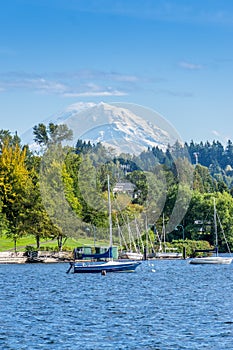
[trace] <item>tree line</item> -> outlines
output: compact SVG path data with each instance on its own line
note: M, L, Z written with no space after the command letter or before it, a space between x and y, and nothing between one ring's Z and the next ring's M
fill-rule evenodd
M28 145L22 145L17 133L13 135L7 130L0 130L0 232L13 240L16 248L18 239L29 234L34 236L39 250L41 238L56 239L60 250L68 237L78 238L93 234L94 229L101 238L107 238L108 226L107 187L107 174L109 174L112 191L117 182L129 182L133 185L133 193L112 192L113 227L116 241L119 227L127 227L127 221L138 220L144 234L147 229L144 224L146 214L152 240L156 242L156 232L162 232L162 224L161 207L167 223L179 195L180 207L189 196L190 202L181 223L185 232L185 239L193 241L204 241L214 246L213 209L213 197L216 198L217 211L220 218L219 229L223 229L230 245L233 246L233 199L232 195L233 165L233 147L230 140L225 148L217 141L197 144L193 142L182 145L178 142L163 151L157 147L149 148L138 155L121 154L117 156L113 150L104 147L101 143L93 144L78 139L74 147L65 145L63 141L72 140L72 131L65 125L39 124L33 128L34 139L40 148L39 152L31 151ZM167 235L168 243L182 238L182 232L175 227ZM220 237L220 247L225 250L225 243ZM192 173L192 186L186 181Z

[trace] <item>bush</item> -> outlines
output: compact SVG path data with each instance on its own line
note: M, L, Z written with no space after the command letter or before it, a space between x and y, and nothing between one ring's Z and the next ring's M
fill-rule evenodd
M186 248L186 252L187 256L193 256L195 250L197 249L201 250L206 249L212 249L211 244L210 246L209 242L201 240L196 241L185 239L183 243L183 240L173 240L171 245L169 245L177 248L179 252L183 252L182 251L184 245Z
M63 246L62 249L62 251L71 252L73 251L73 248L69 246Z
M26 252L37 251L37 249L33 246L28 245L25 247L25 252L28 253Z

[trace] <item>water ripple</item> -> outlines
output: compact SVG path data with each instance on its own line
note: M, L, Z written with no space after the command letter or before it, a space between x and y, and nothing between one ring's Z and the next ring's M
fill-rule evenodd
M152 273L146 263L134 273L122 274L92 275L66 274L67 266L63 264L45 265L41 264L33 265L0 265L1 308L0 319L0 348L10 350L38 349L47 350L67 350L71 349L98 350L104 348L108 350L183 350L209 349L213 350L226 349L232 349L233 324L232 305L233 265L225 266L191 266L185 261L154 261L154 267L157 272Z

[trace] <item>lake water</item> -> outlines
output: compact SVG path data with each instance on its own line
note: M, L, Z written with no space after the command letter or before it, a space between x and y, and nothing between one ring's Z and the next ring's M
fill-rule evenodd
M133 273L110 273L105 276L92 274L66 274L69 264L0 265L0 349L9 350L29 349L56 350L90 350L108 349L177 350L186 349L190 350L201 349L216 350L233 348L233 264L220 266L201 265L195 266L182 261L154 261L152 266L145 262Z

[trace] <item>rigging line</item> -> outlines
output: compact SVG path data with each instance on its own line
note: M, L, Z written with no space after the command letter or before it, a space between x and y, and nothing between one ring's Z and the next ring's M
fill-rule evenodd
M127 228L127 223L122 213L122 211L119 206L115 198L113 199L114 203L115 204L117 209L120 214L123 221L125 227L126 226Z
M143 252L144 250L144 245L141 235L141 231L140 233L138 225L137 220L135 215L135 224L137 236L138 241L139 240L142 247Z
M230 255L231 256L232 256L230 248L227 240L225 234L224 230L219 217L218 213L215 215L217 215L218 221L220 225L221 230L223 234L224 238L228 251Z
M118 218L116 213L116 219L117 229L119 242L121 249L122 252L122 235L121 235L119 223Z
M135 245L134 238L133 234L129 225L128 215L127 217L127 221L125 218L123 214L122 215L122 211L119 206L115 198L114 199L114 203L117 209L121 216L123 223L123 227L125 227L127 229L129 237L130 243L130 244L133 243L135 249L137 252L137 249ZM123 238L123 233L122 236ZM132 238L132 242L131 240Z
M162 232L160 237L161 241L161 243L165 244L164 245L164 247L165 253L168 248L166 241L166 228L165 221L164 212L162 218L163 219Z
M205 217L202 224L202 228L206 229L205 228L205 222L207 222L207 218L213 215L210 215L212 210L211 208L210 208Z
M129 250L127 243L123 234L120 227L119 222L117 217L116 217L118 229L118 231L120 235L120 236L122 239L124 243L126 250Z
M118 211L121 215L124 225L126 226L126 223L124 218L122 214L118 204L114 196L113 195L112 201L116 207ZM116 214L116 218L118 230L118 237L119 235L119 227L120 227L118 218L119 214L117 212ZM120 234L125 243L124 237L121 230L120 229Z
M130 225L128 215L127 218L127 222L129 234L130 239L130 243L132 239L132 242L135 252L138 252L138 250L136 246L135 239L134 239Z
M161 253L162 249L162 241L160 236L157 230L156 229L156 233L159 244L159 250ZM157 245L157 242L156 243Z
M154 249L153 243L151 239L150 234L148 234L149 239L150 243L152 249Z
M150 236L149 231L147 225L146 226L146 232L147 230L146 234L150 243L151 248L154 249L154 246ZM139 221L138 225L139 223L139 228L140 232L143 231L142 226L141 228L141 224ZM148 246L147 242L146 245Z

